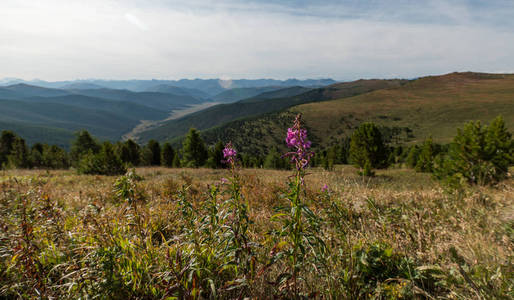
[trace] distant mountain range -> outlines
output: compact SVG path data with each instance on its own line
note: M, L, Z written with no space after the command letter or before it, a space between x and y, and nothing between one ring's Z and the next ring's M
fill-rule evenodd
M0 80L0 130L13 130L25 138L29 143L42 142L59 145L67 148L74 132L82 129L86 129L102 140L118 140L142 122L154 122L166 119L174 111L187 108L193 105L209 102L229 103L267 92L284 90L283 93L290 94L288 86L282 86L285 82L305 84L309 87L292 87L296 89L308 90L314 85L333 82L332 80L279 81L275 80L240 80L229 83L218 80L195 80L165 81L149 80L111 81L96 80L90 81L70 81L54 82L36 81L29 83L14 79ZM274 86L252 86L274 82ZM247 87L228 88L235 85ZM183 86L172 85L180 82ZM220 93L212 95L216 90Z
M10 78L0 80L0 86L12 85L22 83L30 85L49 88L68 89L89 89L96 88L125 89L137 92L148 91L156 91L163 92L162 88L168 86L200 91L211 97L230 89L237 88L278 87L302 86L307 87L320 87L332 84L337 82L331 79L308 79L304 80L292 79L285 80L265 79L256 79L252 80L248 79L229 80L215 79L192 79L170 80L102 80L98 79L50 82L39 80L25 81L20 79Z

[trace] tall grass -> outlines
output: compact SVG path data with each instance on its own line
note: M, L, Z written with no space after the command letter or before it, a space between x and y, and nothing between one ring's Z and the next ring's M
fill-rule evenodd
M376 178L365 179L355 176L352 167L338 167L335 171L309 170L310 175L304 176L302 185L295 185L297 177L286 171L141 168L121 177L87 176L61 171L8 171L0 173L0 296L7 298L122 298L126 299L277 298L378 299L414 298L471 299L511 299L514 295L513 259L514 237L513 180L509 179L494 187L471 188L459 193L449 193L426 175L407 170L378 171ZM294 201L297 194L307 212L298 222Z

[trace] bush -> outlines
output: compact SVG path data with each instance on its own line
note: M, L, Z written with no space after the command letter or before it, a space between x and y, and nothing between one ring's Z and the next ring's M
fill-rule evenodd
M113 175L118 175L126 173L126 168L121 160L114 152L112 144L108 142L104 142L101 149L99 153L96 154L91 151L87 154L83 156L79 163L78 169L78 173L83 174Z
M374 123L364 123L352 134L350 145L350 158L352 163L361 169L362 175L369 176L373 175L372 169L379 168L384 168L388 166L388 150L382 138L379 128Z
M437 153L437 150L431 137L424 142L419 153L415 166L416 171L421 172L433 172L433 165L435 157Z
M499 116L488 126L482 126L479 121L467 123L462 130L458 128L458 132L451 145L447 157L439 157L435 172L437 178L447 181L450 185L455 186L463 183L485 185L495 183L506 177L509 165L513 164L514 144L511 133L507 131L503 118Z
M97 154L100 150L100 146L95 140L89 133L88 131L84 130L76 133L77 138L73 141L71 149L70 154L71 159L74 166L79 163L83 156L91 152Z

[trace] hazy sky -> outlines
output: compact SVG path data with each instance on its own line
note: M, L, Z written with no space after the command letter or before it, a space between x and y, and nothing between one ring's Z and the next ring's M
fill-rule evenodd
M94 78L112 79L239 78L309 78L330 77L340 80L367 78L413 77L459 71L514 72L514 0L428 0L396 1L390 0L308 1L304 0L268 1L219 0L213 1L187 0L81 0L0 0L0 77L16 77L26 79L60 80Z

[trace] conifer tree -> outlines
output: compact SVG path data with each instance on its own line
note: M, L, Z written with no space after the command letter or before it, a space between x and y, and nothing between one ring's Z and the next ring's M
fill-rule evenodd
M0 140L0 169L3 165L7 164L7 158L10 154L13 148L13 145L16 138L16 136L12 131L4 130L1 135Z
M224 160L223 153L224 146L222 142L218 141L209 151L209 157L207 163L208 166L212 168L221 168L224 166L223 161ZM246 162L242 160L243 164Z
M432 139L431 137L424 141L424 142L419 153L415 167L416 171L421 172L432 172L433 170L433 165L434 159L437 153Z
M161 165L161 150L160 145L156 140L152 139L147 143L147 144L146 148L150 151L151 155L149 164L155 166Z
M352 135L350 145L350 158L353 164L361 169L362 175L369 176L373 175L372 169L387 167L388 164L387 159L388 155L387 152L387 148L382 138L380 131L376 125L372 123L362 123L359 127Z
M169 167L173 167L173 162L175 155L175 151L172 146L168 143L166 143L163 145L162 152L162 157L161 161L163 166Z
M30 168L29 152L24 139L20 137L15 137L10 154L7 156L8 164L9 165L16 168Z
M420 154L421 149L420 148L418 145L413 145L415 146L411 146L408 154L406 160L407 165L412 168L415 168L417 164L418 159Z
M439 179L444 179L452 185L458 185L464 181L470 184L478 184L483 185L497 182L505 177L508 172L508 167L513 164L514 143L511 133L507 131L502 117L498 117L488 126L482 126L480 121L467 123L463 129L458 129L457 135L450 146L448 153L445 159L440 159L435 174Z
M72 165L77 165L83 155L87 154L91 151L94 155L99 152L101 147L100 146L89 133L89 131L83 130L76 133L76 139L73 141L70 154L72 161Z
M105 141L102 145L101 150L96 154L91 151L84 155L80 161L78 168L78 172L82 174L114 175L118 175L126 173L126 169L121 159L117 156L111 143Z
M196 168L204 165L207 159L208 153L204 142L201 138L197 130L191 127L183 143L182 154L183 155L181 165L185 167L192 167Z

